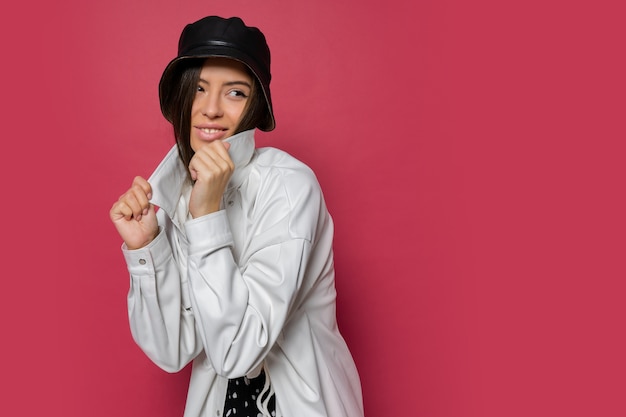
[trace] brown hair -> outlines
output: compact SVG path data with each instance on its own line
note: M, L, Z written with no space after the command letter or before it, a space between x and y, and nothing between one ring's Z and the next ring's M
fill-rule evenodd
M173 113L172 114L172 124L179 155L184 165L188 166L194 154L190 144L191 122L191 111L201 70L205 59L189 59L186 64L180 66L178 80L178 88L172 89L171 96ZM250 96L247 102L241 119L234 133L235 134L261 126L265 126L271 117L259 83L255 76L248 70L253 82Z

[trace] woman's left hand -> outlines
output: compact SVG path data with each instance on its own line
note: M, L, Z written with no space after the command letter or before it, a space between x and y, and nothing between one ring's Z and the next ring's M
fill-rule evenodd
M217 140L205 144L196 151L189 164L189 170L192 178L195 182L191 194L189 205L189 211L193 218L199 217L219 210L221 200L231 176L235 168L234 164L229 155L228 150L231 144Z

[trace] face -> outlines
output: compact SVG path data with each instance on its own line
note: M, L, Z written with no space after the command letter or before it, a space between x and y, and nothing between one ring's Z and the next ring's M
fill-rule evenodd
M252 78L248 73L244 64L234 60L223 58L209 58L205 62L201 71L191 111L190 147L195 151L204 144L212 141L225 139L233 135L243 115L247 103L252 91Z

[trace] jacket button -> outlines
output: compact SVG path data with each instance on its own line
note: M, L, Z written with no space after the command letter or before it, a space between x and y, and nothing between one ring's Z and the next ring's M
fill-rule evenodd
M139 259L139 263L140 265L144 265L146 264L146 260L144 259Z

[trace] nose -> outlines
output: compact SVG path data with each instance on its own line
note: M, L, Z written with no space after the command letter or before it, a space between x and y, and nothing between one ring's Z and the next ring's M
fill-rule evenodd
M219 93L210 93L205 97L205 101L203 104L202 114L211 119L218 118L223 116L223 110L221 100Z

